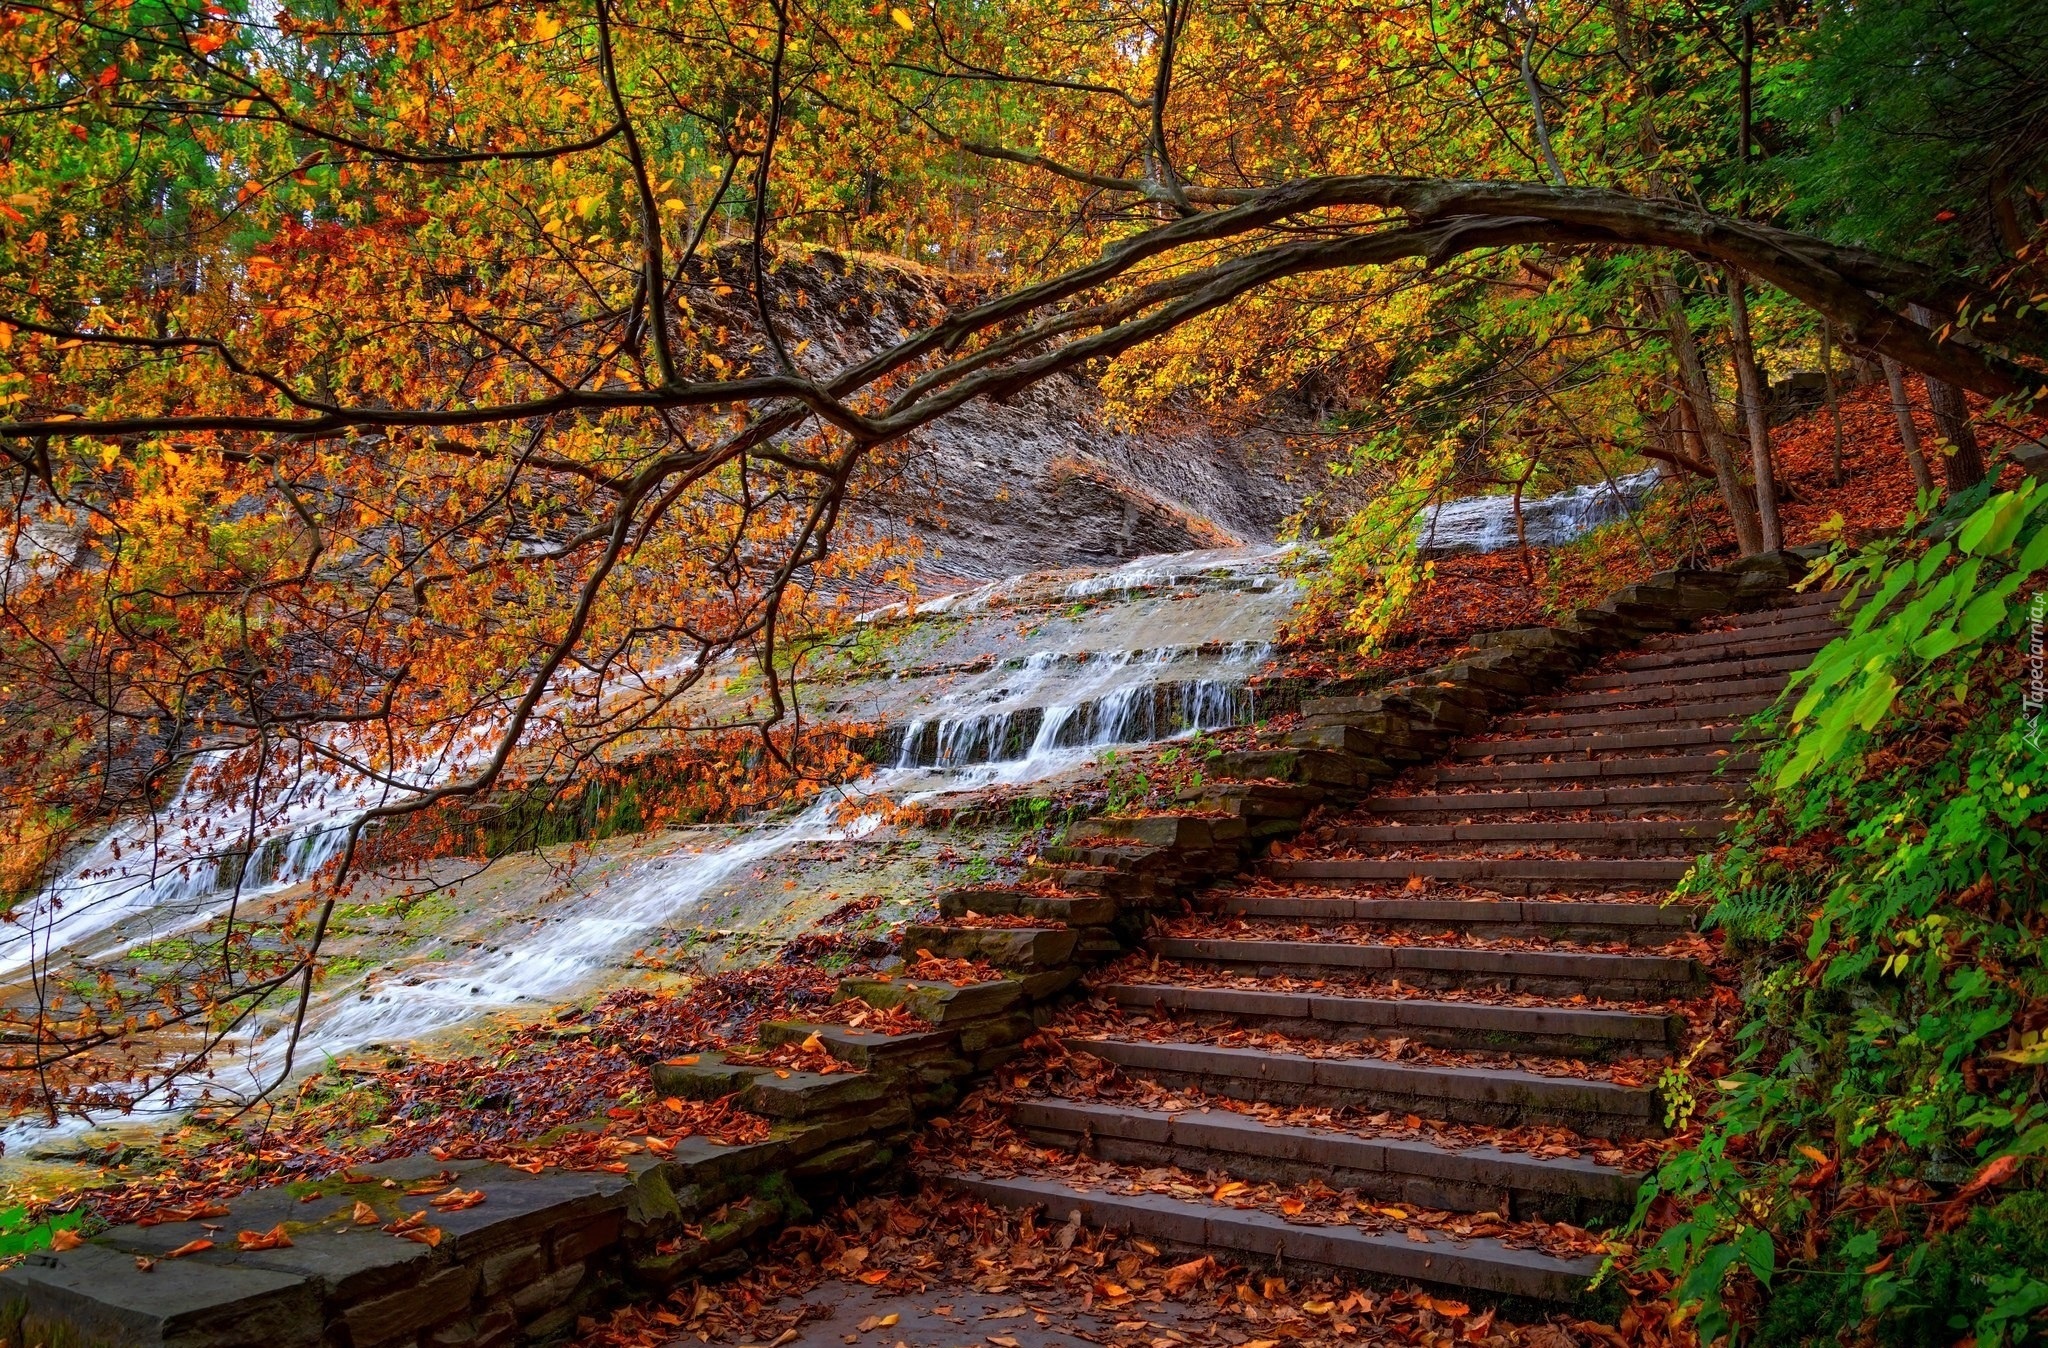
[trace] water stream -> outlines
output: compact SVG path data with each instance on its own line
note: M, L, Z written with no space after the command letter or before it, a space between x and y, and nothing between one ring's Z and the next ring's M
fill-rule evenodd
M872 775L823 795L792 818L735 829L702 851L682 847L622 864L596 887L553 903L519 930L442 943L434 953L330 987L312 1006L294 1064L301 1069L369 1044L415 1040L506 1009L547 1006L616 975L624 956L657 929L686 918L709 894L800 844L852 840L876 828L886 805L1050 778L1078 769L1107 747L1145 743L1241 723L1256 711L1249 679L1264 667L1274 630L1293 602L1279 549L1149 558L1101 573L1016 578L932 604L902 630L897 665L959 672L871 678L841 691L842 702L874 710L894 745ZM0 938L0 974L105 961L167 936L201 930L225 908L302 883L331 861L353 819L389 792L309 772L259 802L252 824L246 795L222 801L210 793L226 759L206 760L158 819L133 821L87 851ZM286 1035L282 1017L259 1026L209 1084L229 1096L270 1081L281 1068ZM409 766L408 780L423 784L463 769L466 751Z

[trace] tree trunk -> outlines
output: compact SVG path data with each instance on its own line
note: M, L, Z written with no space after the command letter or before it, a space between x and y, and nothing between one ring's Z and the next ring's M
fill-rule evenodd
M1935 485L1922 452L1905 384L1903 367L1894 359L1885 356L1882 361L1903 449L1914 477L1917 492L1925 493L1934 491Z
M1675 279L1665 270L1656 279L1658 303L1663 312L1679 369L1682 387L1705 452L1711 464L1729 510L1738 546L1745 557L1762 551L1761 533L1753 501L1742 483L1684 307Z
M1746 279L1738 268L1726 268L1725 274L1731 305L1731 332L1742 407L1750 447L1762 551L1778 551L1784 544L1777 506L1777 495L1766 414L1764 383L1756 362L1746 299Z
M1925 382L1931 411L1938 435L1944 441L1942 458L1946 485L1951 493L1965 490L1980 483L1986 475L1984 461L1972 428L1963 391L1954 384L1926 375ZM1915 321L1931 329L1937 326L1938 320L1932 311L1921 305L1912 305L1909 312Z
M1826 401L1832 424L1831 459L1831 483L1839 487L1844 481L1843 455L1844 435L1839 403L1839 392L1833 365L1833 322L1823 319L1821 339L1821 357L1823 368Z

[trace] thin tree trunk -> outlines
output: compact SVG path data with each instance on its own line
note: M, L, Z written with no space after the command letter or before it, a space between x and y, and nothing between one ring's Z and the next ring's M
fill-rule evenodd
M1761 533L1753 501L1740 478L1694 336L1690 328L1676 281L1668 271L1661 271L1656 279L1657 297L1667 325L1684 392L1708 460L1713 467L1730 515L1738 546L1743 555L1753 555L1762 550Z
M1917 493L1934 492L1935 484L1922 452L1906 388L1903 368L1895 359L1884 357L1882 362L1903 449L1914 477Z
M1746 298L1746 282L1741 270L1731 267L1724 270L1731 303L1731 330L1742 410L1748 433L1762 551L1779 551L1783 543L1766 411L1763 379L1756 363Z
M1837 385L1833 365L1832 322L1824 319L1821 338L1821 355L1825 385L1826 400L1832 421L1831 482L1838 487L1844 482L1843 458L1844 440Z
M1566 177L1555 154L1550 131L1542 100L1542 87L1532 64L1531 49L1534 39L1534 25L1529 32L1523 35L1520 45L1520 70L1531 109L1535 134L1542 157L1555 185L1566 186Z
M1924 376L1929 404L1938 435L1944 442L1942 460L1947 487L1952 494L1975 486L1986 477L1986 468L1970 422L1965 396L1957 386L1931 376ZM1937 326L1936 315L1924 306L1912 305L1908 312L1915 321L1931 329Z

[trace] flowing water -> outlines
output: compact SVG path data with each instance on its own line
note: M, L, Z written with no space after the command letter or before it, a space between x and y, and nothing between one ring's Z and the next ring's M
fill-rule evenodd
M1423 549L1436 554L1497 552L1517 547L1523 536L1530 547L1552 547L1567 543L1600 526L1628 516L1638 509L1661 479L1661 469L1654 467L1642 472L1540 498L1524 499L1521 505L1522 527L1518 533L1513 498L1504 494L1460 499L1426 510L1419 528Z
M615 866L599 884L466 940L447 940L423 956L329 987L313 1005L292 1063L300 1068L366 1045L418 1039L508 1009L545 1006L616 977L622 957L652 931L690 915L710 893L803 844L845 842L875 829L887 805L1051 778L1080 769L1106 748L1156 741L1241 723L1256 713L1255 677L1294 595L1280 549L1154 557L1099 573L1066 572L1014 579L924 604L915 616L893 615L886 659L827 688L830 710L878 723L884 747L874 774L824 795L792 818L730 830L697 851L675 846ZM129 824L87 852L36 901L0 944L0 973L113 960L172 934L200 931L231 903L248 903L305 881L333 858L352 820L384 795L311 773L257 804L211 797L209 784L226 762L218 756L201 765L160 819ZM280 1017L258 1028L211 1084L228 1095L271 1081L284 1065L285 1023ZM410 769L415 782L462 770L469 755L452 753Z

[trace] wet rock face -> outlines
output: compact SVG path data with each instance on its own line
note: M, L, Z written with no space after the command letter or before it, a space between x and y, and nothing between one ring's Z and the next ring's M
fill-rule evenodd
M1317 458L1298 455L1274 431L1224 433L1192 413L1154 417L1135 430L1109 425L1102 395L1091 378L1071 372L997 402L973 402L892 445L849 505L849 522L881 534L914 539L925 555L920 571L929 580L985 580L1050 567L1099 565L1139 556L1269 542L1317 479ZM805 346L804 368L815 375L871 356L979 295L974 282L883 257L788 249L778 256L772 274L777 322L789 347ZM735 334L726 348L737 372L743 372L765 352L751 298L751 279L744 249L728 246L693 271L689 299L700 322Z
M1298 505L1305 475L1276 436L1222 436L1192 417L1124 433L1104 426L1101 395L1092 385L1061 378L999 406L970 405L918 433L906 456L899 486L870 497L866 509L894 519L925 546L927 576L981 580L1038 568L1097 565L1139 556L1269 542Z

